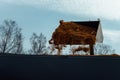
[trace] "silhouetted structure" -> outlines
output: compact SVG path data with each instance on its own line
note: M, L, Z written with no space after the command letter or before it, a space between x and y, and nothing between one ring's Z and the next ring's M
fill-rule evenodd
M60 20L60 24L56 30L54 31L56 32L53 32L52 38L49 42L50 44L54 44L56 49L58 49L58 55L60 55L61 49L62 51L62 46L68 45L88 45L89 43L90 49L90 55L94 55L93 45L97 42L100 43L104 42L103 41L103 35L101 26L100 21L101 20L95 21L85 21L75 22L73 21L69 22L65 22L62 20ZM61 46L59 45L63 45Z

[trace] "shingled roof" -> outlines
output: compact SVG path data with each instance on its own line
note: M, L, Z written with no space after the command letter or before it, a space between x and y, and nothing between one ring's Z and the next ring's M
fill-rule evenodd
M98 28L100 21L82 21L80 22L74 22L72 23L77 23L75 24L86 26L98 29Z
M62 20L61 19L60 24L56 29L52 36L52 39L50 39L54 41L54 43L52 43L57 45L60 44L72 44L70 45L75 44L94 44L96 40L96 36L99 24L100 24L100 21L83 21L77 22L73 21L69 22L65 22Z

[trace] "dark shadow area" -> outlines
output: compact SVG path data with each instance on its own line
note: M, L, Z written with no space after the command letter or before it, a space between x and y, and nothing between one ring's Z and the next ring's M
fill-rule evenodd
M120 71L120 57L118 56L44 56L26 55L0 55L0 80L37 80L57 80L61 79L59 80L120 80L120 75L119 77Z

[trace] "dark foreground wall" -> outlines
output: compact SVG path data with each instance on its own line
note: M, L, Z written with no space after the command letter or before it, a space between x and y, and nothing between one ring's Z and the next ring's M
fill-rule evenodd
M4 55L0 56L0 80L37 80L46 80L44 79L53 80L90 80L120 80L120 57L106 57L100 56L102 57L92 56L81 57L79 56L23 56L19 55L17 56L5 55L7 56Z

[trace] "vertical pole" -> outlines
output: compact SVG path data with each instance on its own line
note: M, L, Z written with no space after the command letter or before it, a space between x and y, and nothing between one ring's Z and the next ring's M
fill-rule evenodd
M58 53L56 54L60 55L61 54L61 50L62 49L58 48Z
M57 49L58 49L57 55L61 55L62 46L61 45L57 45Z
M94 51L93 44L88 45L90 46L90 55L94 55Z

